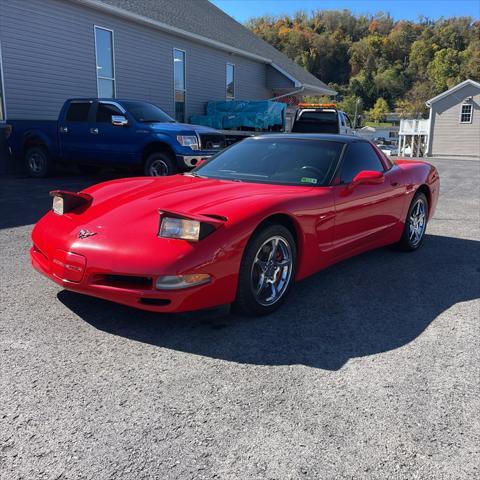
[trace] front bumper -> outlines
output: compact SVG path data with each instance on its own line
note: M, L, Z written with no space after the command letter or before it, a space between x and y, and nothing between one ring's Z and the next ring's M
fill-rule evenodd
M193 168L203 159L207 159L211 157L213 153L204 154L200 153L199 154L189 155L177 155L177 162L181 167L186 168L188 169Z
M204 309L231 302L232 287L236 288L236 278L232 277L229 282L224 279L220 281L215 275L211 275L212 279L210 283L177 290L156 290L155 284L158 274L147 275L123 274L119 272L106 272L89 265L88 259L83 255L58 249L48 255L34 244L30 250L31 263L35 269L65 289L111 301L139 309L157 312L183 312Z

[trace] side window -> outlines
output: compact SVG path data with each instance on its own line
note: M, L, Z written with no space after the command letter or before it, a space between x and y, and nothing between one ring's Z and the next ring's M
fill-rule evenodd
M75 102L70 104L66 116L66 122L88 122L88 118L91 105L90 102Z
M96 122L101 123L111 123L112 117L114 115L124 115L117 107L111 104L99 103L97 109L96 118Z
M345 118L346 126L349 128L353 128L352 125L352 124L349 117L345 113Z
M345 156L342 165L340 178L342 183L350 183L359 172L366 170L384 172L384 167L378 156L369 143L365 142L356 142L349 145Z
M341 126L345 127L345 117L343 113L340 113L339 115L341 123Z

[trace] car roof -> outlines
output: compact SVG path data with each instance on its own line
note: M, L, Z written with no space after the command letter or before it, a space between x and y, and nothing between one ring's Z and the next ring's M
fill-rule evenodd
M369 141L360 137L349 135L332 134L310 133L272 133L270 134L265 134L256 136L253 138L284 138L294 140L310 139L319 140L347 143L363 142L367 142Z

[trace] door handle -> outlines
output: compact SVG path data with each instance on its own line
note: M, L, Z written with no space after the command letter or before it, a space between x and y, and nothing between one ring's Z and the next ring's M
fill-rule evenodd
M90 131L91 134L98 134L99 132L98 128L91 128Z
M68 127L63 126L61 127L60 128L60 132L63 133L68 133Z
M396 185L397 187L399 183L395 181L391 182L391 185L395 187Z

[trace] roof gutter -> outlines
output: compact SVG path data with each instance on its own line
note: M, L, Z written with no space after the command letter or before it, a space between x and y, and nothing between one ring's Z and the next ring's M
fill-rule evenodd
M246 51L208 38L170 25L163 22L157 21L115 6L109 5L99 0L69 0L70 2L86 6L97 10L143 24L147 26L186 38L194 40L220 50L235 54L270 65L292 81L295 87L302 87L310 89L326 95L335 95L338 93L332 90L312 85L303 84L289 73L279 66L275 64L273 60L262 56L251 53Z
M304 87L301 87L301 88L287 93L279 96L274 97L268 100L273 101L278 100L278 99L294 95L300 93L304 91Z
M327 95L335 96L339 92L337 92L334 90L326 88L324 88L308 84L303 84L304 88L319 92L320 93Z

